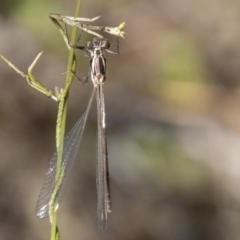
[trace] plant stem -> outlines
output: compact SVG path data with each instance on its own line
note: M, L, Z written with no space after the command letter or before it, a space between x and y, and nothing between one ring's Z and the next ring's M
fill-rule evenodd
M58 157L57 162L57 166L56 173L62 166L62 145L64 138L66 121L67 109L67 101L70 87L74 78L74 74L72 74L72 70L74 73L76 70L76 62L75 57L74 50L72 47L69 52L68 63L67 67L68 71L66 76L66 80L64 89L62 91L60 100L58 108L58 112L56 128L56 146ZM56 240L60 239L59 230L58 232L57 223L57 209L53 214L51 218L51 240ZM71 43L73 46L76 40L77 30L77 29L78 28L74 27L73 28L71 36ZM81 0L77 0L77 4L74 17L78 17L80 12Z

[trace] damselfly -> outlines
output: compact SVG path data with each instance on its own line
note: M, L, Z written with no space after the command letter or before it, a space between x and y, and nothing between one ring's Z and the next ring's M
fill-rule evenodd
M105 112L104 94L103 90L106 79L106 70L107 64L104 55L104 50L112 54L119 54L118 39L117 40L117 52L111 51L108 40L101 38L94 38L92 42L87 42L86 46L71 46L71 47L85 51L90 54L90 70L88 76L91 77L93 84L93 90L86 110L79 120L65 138L63 144L62 159L61 166L57 168L57 153L55 153L52 159L43 185L37 202L36 211L36 215L40 218L44 218L53 214L53 213L58 207L62 199L66 185L74 163L82 138L88 115L94 96L96 95L98 118L98 139L97 162L97 180L98 210L99 228L106 228L107 224L107 215L111 210L108 162L107 139L106 131ZM87 81L88 77L84 80Z

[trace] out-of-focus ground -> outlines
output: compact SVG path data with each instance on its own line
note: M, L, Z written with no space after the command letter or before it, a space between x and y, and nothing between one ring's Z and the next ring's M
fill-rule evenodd
M111 185L113 209L109 217L108 231L98 231L97 226L95 174L96 158L96 105L92 107L80 151L59 212L59 224L61 239L158 240L238 240L240 236L240 37L240 2L235 0L197 0L193 1L185 0L91 1L82 0L81 16L90 17L101 15L99 24L115 26L123 21L127 22L125 39L120 41L120 56L105 54L108 61L108 76L105 88ZM4 62L0 61L0 239L8 240L17 239L31 239L40 240L49 239L50 231L49 221L37 219L34 213L36 201L50 160L55 150L55 123L57 111L57 104L30 88L22 77L9 68ZM48 17L50 12L74 15L75 1L60 1L2 0L0 10L0 52L25 73L37 54L44 49L44 53L34 70L35 76L51 89L64 84L68 52L58 31ZM85 86L75 79L69 98L67 130L71 128L84 111L92 88L91 82ZM78 52L78 76L84 76L88 69L88 59ZM112 49L116 49L116 38L110 37ZM91 38L85 34L82 43Z

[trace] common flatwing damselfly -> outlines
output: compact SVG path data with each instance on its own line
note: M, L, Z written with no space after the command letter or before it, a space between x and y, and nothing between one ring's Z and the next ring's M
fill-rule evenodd
M111 51L108 40L101 38L94 38L92 42L87 42L86 46L80 46L76 45L71 47L85 51L90 54L90 69L89 74L93 83L93 90L85 112L64 139L62 149L62 159L61 166L57 168L57 153L55 153L51 161L37 202L36 211L36 215L40 218L51 217L54 212L58 207L63 197L64 191L74 163L82 138L88 115L94 96L96 95L98 123L97 172L97 178L96 182L97 186L98 206L97 209L99 224L99 228L104 229L107 227L107 215L111 210L111 208L108 162L107 139L106 131L105 112L104 94L103 90L106 79L106 72L107 64L104 55L104 51L114 54L119 54L118 39L117 40L117 52ZM87 81L88 77L84 80Z

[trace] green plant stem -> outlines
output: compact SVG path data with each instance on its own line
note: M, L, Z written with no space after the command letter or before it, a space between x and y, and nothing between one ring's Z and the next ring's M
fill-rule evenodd
M58 157L57 162L57 166L56 173L62 166L62 145L64 138L66 121L67 109L67 101L70 87L74 78L74 74L71 72L75 73L76 69L76 62L75 57L74 50L72 47L69 52L68 63L67 67L68 71L66 77L66 81L65 86L61 93L61 96L58 109L57 123L56 130L56 145ZM53 214L51 218L51 240L56 240L60 239L59 230L58 232L57 223L57 209ZM71 38L71 43L73 46L76 40L77 33L77 29L75 26L72 31ZM78 17L80 12L81 0L78 0L74 16Z

